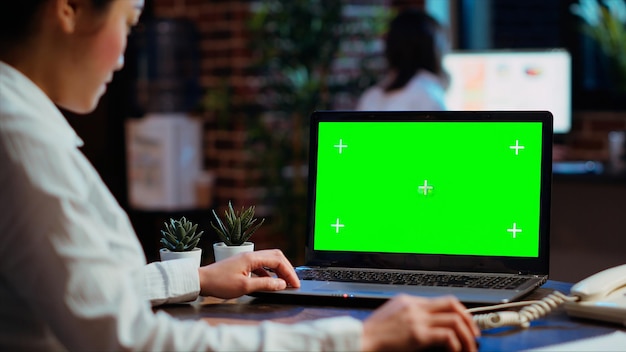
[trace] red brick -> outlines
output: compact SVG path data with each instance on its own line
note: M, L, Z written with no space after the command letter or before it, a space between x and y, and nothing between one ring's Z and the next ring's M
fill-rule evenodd
M600 139L584 138L575 138L570 144L571 147L576 149L595 150L601 150L605 148L605 141Z
M590 121L590 126L593 131L604 131L609 132L607 131L622 130L626 130L626 116L621 120L596 120Z

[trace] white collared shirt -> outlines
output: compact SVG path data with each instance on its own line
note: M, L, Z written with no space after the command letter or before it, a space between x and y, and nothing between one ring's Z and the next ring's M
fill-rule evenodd
M197 268L187 260L146 263L142 248L125 213L108 190L95 170L78 148L83 143L51 100L28 78L7 64L0 62L0 337L0 350L240 350L359 350L362 333L362 322L349 317L327 319L292 325L285 325L267 322L257 326L210 326L202 322L177 320L162 312L153 313L151 305L192 300L197 297L200 289Z
M356 110L367 111L435 111L446 110L445 97L445 89L439 77L428 71L424 70L420 70L403 88L389 92L385 92L381 84L370 87L364 92L357 103ZM386 83L390 81L390 77L387 77L382 83Z

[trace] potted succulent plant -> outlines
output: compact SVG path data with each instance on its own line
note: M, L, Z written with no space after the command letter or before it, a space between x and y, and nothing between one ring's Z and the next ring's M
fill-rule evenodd
M218 225L211 222L211 226L215 229L222 242L215 243L213 246L216 261L218 261L239 253L253 251L254 249L254 243L248 241L251 236L258 230L265 220L263 219L257 223L258 218L254 218L255 207L251 206L246 209L242 208L240 211L236 211L233 207L229 200L228 208L225 212L225 216L222 220L213 209L212 211Z
M202 249L197 246L204 231L197 232L197 225L188 220L183 216L179 221L171 218L169 223L165 222L165 229L161 231L162 237L160 241L163 246L159 253L162 261L175 259L190 258L194 260L199 267L201 263Z

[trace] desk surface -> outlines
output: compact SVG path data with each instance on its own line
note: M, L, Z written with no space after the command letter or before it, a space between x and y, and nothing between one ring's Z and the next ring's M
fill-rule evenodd
M235 300L221 300L213 298L205 298L191 304L169 305L158 308L167 312L180 319L202 319L212 325L221 324L257 324L265 320L269 320L282 323L292 323L300 321L338 316L351 316L358 319L363 320L369 316L373 309L371 305L341 305L317 304L275 303L246 296ZM508 351L528 349L611 333L618 330L626 331L623 326L606 324L599 322L568 318L563 308L558 308L543 319L533 321L529 329L511 328L503 328L484 331L479 340L481 351ZM568 294L571 284L550 280L526 298L530 300L539 299L555 290Z

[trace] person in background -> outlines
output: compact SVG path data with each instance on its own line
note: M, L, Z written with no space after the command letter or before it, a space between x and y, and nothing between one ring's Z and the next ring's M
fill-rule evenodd
M185 351L216 350L403 350L439 347L451 350L476 350L475 337L480 333L462 304L450 297L431 299L403 296L390 300L364 321L346 317L331 318L289 325L265 322L257 326L211 326L201 321L181 321L151 307L158 304L189 301L201 296L233 298L258 290L275 290L300 286L293 267L279 250L256 251L198 268L186 260L146 263L142 248L127 216L79 149L82 143L56 106L80 113L93 111L115 72L122 67L127 35L138 20L144 4L142 0L20 0L2 2L0 8L0 205L0 350L178 350ZM279 277L271 277L264 268L272 268Z
M399 13L390 23L385 40L385 57L387 64L387 74L381 82L365 91L358 101L356 110L377 111L401 110L420 111L428 110L433 111L446 109L445 100L445 90L449 82L448 77L442 66L443 55L449 50L449 45L446 32L442 26L432 17L421 10L410 8Z

